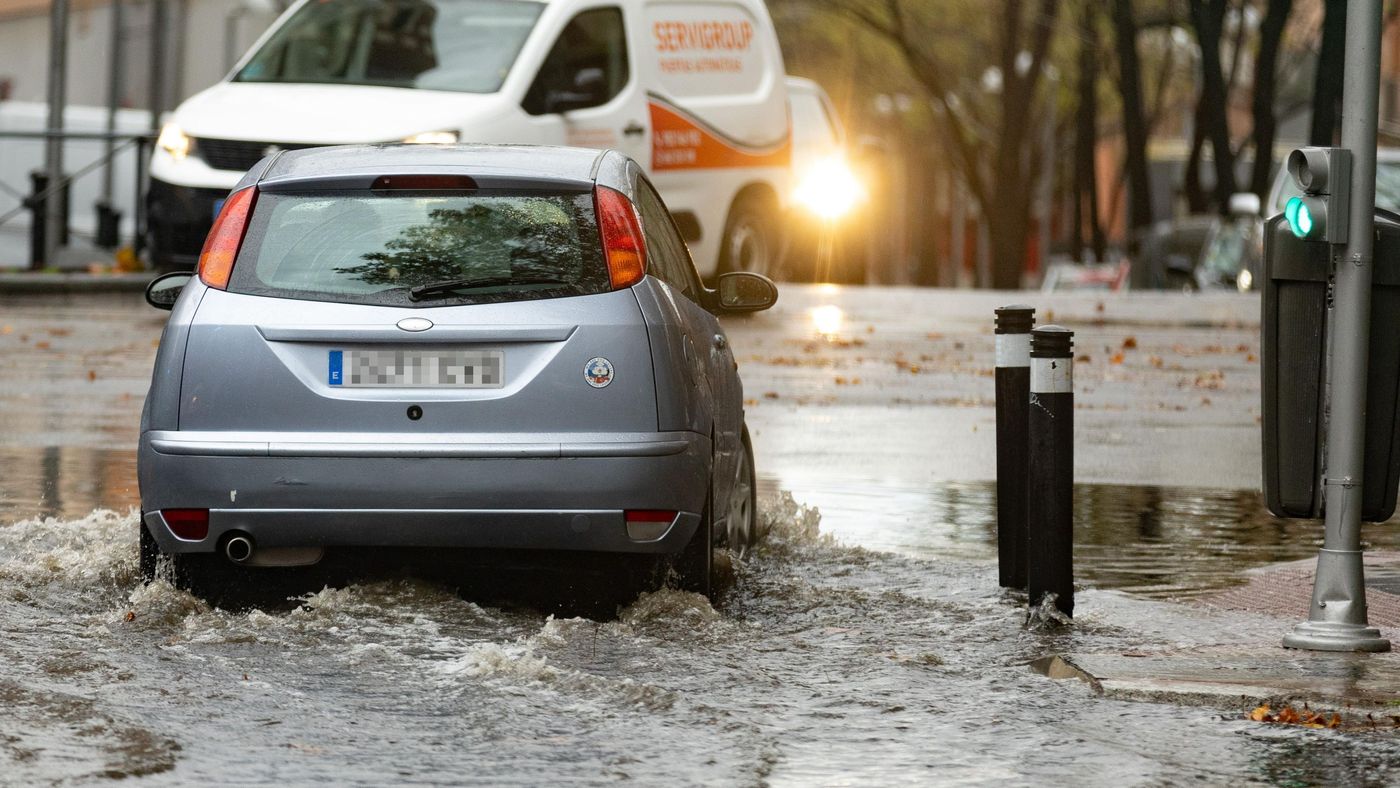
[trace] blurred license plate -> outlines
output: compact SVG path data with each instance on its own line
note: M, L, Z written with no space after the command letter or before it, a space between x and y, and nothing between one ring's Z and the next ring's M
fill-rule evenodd
M503 386L503 370L504 352L499 350L443 350L333 350L329 352L329 384L333 386L362 387L430 387L499 388Z

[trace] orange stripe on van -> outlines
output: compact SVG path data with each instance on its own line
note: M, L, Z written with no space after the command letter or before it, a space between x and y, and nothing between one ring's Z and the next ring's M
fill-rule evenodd
M652 170L657 172L681 170L719 168L786 167L790 165L791 153L790 137L766 150L745 149L725 140L671 108L652 100L649 105L653 131L652 158Z

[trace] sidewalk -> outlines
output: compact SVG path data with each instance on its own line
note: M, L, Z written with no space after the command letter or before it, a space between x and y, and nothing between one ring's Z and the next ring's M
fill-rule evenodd
M74 235L69 246L61 249L56 264L43 271L34 272L27 269L29 257L29 239L27 227L21 226L0 226L0 295L19 294L124 293L140 293L157 274L147 271L128 273L116 272L116 255L111 251L96 248L84 238Z
M1277 709L1288 704L1341 713L1345 724L1376 724L1387 729L1400 726L1400 682L1400 651L1377 654L1334 653L1283 649L1280 640L1295 624L1306 619L1313 586L1315 558L1248 570L1246 583L1191 603L1171 604L1170 615L1201 620L1203 630L1216 629L1221 642L1150 649L1123 653L1064 653L1038 659L1031 668L1054 679L1076 678L1087 683L1099 694L1109 697L1228 707L1246 710L1266 703ZM1369 621L1400 650L1400 552L1382 552L1365 555Z

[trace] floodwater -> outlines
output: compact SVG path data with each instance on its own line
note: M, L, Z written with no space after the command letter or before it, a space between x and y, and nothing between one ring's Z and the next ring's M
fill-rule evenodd
M0 303L0 349L15 371L0 378L0 784L83 784L127 777L150 783L390 783L727 785L1058 784L1062 785L1400 783L1400 739L1387 735L1284 729L1245 721L1242 709L1183 707L1103 699L1079 681L1050 681L1027 668L1037 658L1063 652L1125 652L1249 640L1277 642L1278 621L1190 604L1192 598L1233 584L1245 568L1315 555L1318 526L1270 519L1249 487L1256 465L1254 329L1238 320L1258 305L1229 299L1056 303L1061 314L1103 321L1086 352L1083 471L1077 492L1077 620L1069 627L1026 626L1025 599L996 587L992 486L986 480L989 410L977 366L991 345L984 326L994 296L785 290L783 305L733 331L749 388L768 537L752 557L736 562L719 603L670 590L644 596L603 617L570 619L458 592L481 578L434 571L435 583L392 575L297 589L252 610L218 610L163 583L137 583L133 434L160 320L116 298ZM792 318L831 301L850 325L818 327L838 340L808 350L812 332ZM1393 524L1366 529L1374 546L1395 548L1400 532ZM1207 436L1224 443L1209 462L1191 462ZM1123 319L1150 320L1154 309L1176 321L1168 331ZM932 342L944 349L924 360L913 348ZM1128 324L1138 349L1130 351L1117 326ZM1144 477L1178 487L1135 486Z
M1023 599L996 589L990 484L954 484L930 490L797 488L829 509L828 519L775 490L783 480L764 479L764 518L770 533L756 556L735 564L733 581L717 607L696 596L668 590L644 596L601 621L476 604L450 587L403 578L345 584L242 613L216 609L162 582L143 588L137 581L129 458L114 450L11 452L5 465L43 478L7 477L0 530L1 647L0 782L56 784L138 776L157 783L217 782L574 784L629 779L645 784L838 785L1040 783L1115 785L1173 782L1391 783L1400 778L1400 741L1390 737L1270 729L1244 721L1239 711L1168 707L1098 698L1081 682L1052 682L1029 671L1028 663L1051 652L1140 650L1156 644L1208 643L1266 623L1219 611L1177 616L1114 587L1158 597L1187 596L1228 585L1242 567L1314 554L1317 545L1302 528L1272 528L1254 493L1085 485L1078 492L1080 528L1080 618L1070 628L1026 628Z

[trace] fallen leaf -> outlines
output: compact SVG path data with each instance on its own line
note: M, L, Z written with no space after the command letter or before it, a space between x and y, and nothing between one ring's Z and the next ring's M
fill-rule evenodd
M1138 346L1138 342L1134 336L1129 336L1124 339L1122 345L1123 349L1136 349Z
M44 341L40 340L34 344L35 349L42 350L46 350L50 348L50 344L48 341Z
M135 615L134 611L127 611L124 617L124 621L131 622L135 620Z
M1160 369L1164 366L1164 361L1161 357L1157 356L1149 356L1149 364L1155 368Z
M1254 709L1249 716L1251 720L1258 722L1273 721L1270 715L1271 709L1266 703Z
M1110 363L1116 365L1122 364L1125 358L1123 353L1119 352L1114 354L1110 359Z
M1078 363L1090 363L1092 359L1088 354L1082 354L1075 359Z
M95 381L97 377L95 370L88 370L87 377L90 382Z
M775 400L779 398L778 392L774 391L768 391L763 394L765 399L770 399Z

